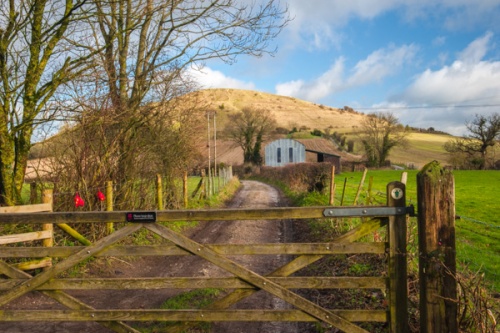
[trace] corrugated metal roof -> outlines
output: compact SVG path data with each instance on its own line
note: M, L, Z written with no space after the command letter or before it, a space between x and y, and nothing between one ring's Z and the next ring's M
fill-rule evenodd
M338 149L335 146L331 141L323 138L316 138L312 139L293 139L301 143L305 146L306 150L307 151L326 154L340 157Z

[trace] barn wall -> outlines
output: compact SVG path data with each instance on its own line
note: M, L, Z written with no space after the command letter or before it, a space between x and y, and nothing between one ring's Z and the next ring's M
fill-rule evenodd
M341 168L341 162L340 157L331 155L324 155L324 162L331 163L329 164L335 165L336 172L340 172Z
M299 142L289 139L278 139L268 144L265 148L265 165L275 167L279 166L283 166L290 163L298 163L305 162L305 146ZM278 148L281 148L281 157L280 161L278 161ZM293 154L293 161L290 161L290 155L289 153L291 147Z

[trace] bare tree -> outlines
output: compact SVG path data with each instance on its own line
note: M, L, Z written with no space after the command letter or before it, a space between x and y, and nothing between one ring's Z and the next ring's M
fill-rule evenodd
M382 113L378 114L371 114L367 116L361 125L362 130L361 139L369 165L379 167L383 165L386 161L392 148L406 144L405 138L408 133L405 128L405 127L400 124L398 119L391 113Z
M74 77L87 54L77 47L72 48L71 52L67 52L65 39L65 35L75 28L74 22L87 0L9 0L0 2L0 204L12 205L19 201L21 188L23 184L28 155L34 130L41 122L53 120L56 114L51 104L52 98L60 86Z
M136 173L138 151L143 151L137 141L145 127L162 122L165 115L165 107L160 107L163 103L179 96L179 90L184 92L193 86L189 81L187 71L201 66L207 60L216 58L229 63L235 62L237 56L244 54L256 56L274 52L269 43L281 30L288 21L286 8L281 8L277 0L266 0L260 4L230 0L191 1L129 0L113 1L103 0L93 0L95 15L91 15L88 20L90 48L103 49L97 58L94 72L87 77L100 88L102 104L107 105L106 120L114 123L112 133L113 143L118 161L112 178L120 184L132 179ZM164 154L172 160L180 156L164 150ZM183 83L187 89L178 89Z
M134 155L133 179L125 183L115 184L113 196L127 200L114 200L115 209L154 209L155 198L151 196L151 185L157 174L162 175L165 194L166 206L176 207L176 193L172 184L197 161L202 137L198 134L203 133L202 113L199 109L200 104L197 94L187 94L181 98L173 99L160 105L150 105L162 113L161 121L155 118L137 128L135 132L136 138L128 148ZM119 149L114 135L117 131L115 121L108 121L106 116L111 111L102 109L100 114L92 110L80 113L64 131L47 141L52 169L51 178L57 185L58 192L73 194L76 190L86 203L86 209L95 209L100 205L95 199L96 192L103 187L106 181L113 180L120 161L118 153ZM64 210L73 210L71 198L67 197L56 203L56 208ZM150 112L147 108L143 112Z
M244 162L258 165L262 165L262 157L260 151L262 147L262 144L269 136L276 127L276 121L275 119L268 110L263 110L247 108L243 108L241 112L230 115L228 124L225 130L232 141L243 149L244 153Z
M489 116L487 116L476 114L475 118L470 122L465 123L470 134L463 138L457 138L449 141L444 145L445 150L451 154L452 158L458 155L463 157L459 166L464 167L470 166L480 169L486 169L488 162L488 158L487 157L489 148L493 147L498 144L498 141L500 137L500 116L497 112Z
M176 86L183 82L186 70L203 65L204 61L215 58L231 63L241 54L257 56L275 52L269 43L288 22L287 9L281 8L277 0L253 2L226 0L192 1L182 0L9 0L0 2L0 204L14 204L19 198L33 133L38 123L58 119L55 112L62 108L85 114L87 119L97 119L91 112L105 119L115 157L119 160L112 174L117 180L130 178L135 165L136 147L139 129L162 115L161 108L154 108L151 103L169 100L175 96L162 94L166 91L178 93L178 89L163 88ZM59 104L53 100L57 95Z

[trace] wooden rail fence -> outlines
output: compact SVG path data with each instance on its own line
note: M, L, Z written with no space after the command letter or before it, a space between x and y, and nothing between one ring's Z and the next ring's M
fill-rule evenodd
M50 224L43 224L40 231L25 232L18 234L11 234L0 236L0 245L4 245L41 240L43 241L43 246L50 247L53 245L53 226ZM0 207L0 214L3 213L27 213L52 212L52 201L50 196L51 192L45 192L43 198L44 203L40 204L6 207ZM38 259L24 261L19 263L13 264L14 267L20 270L30 270L39 268L50 267L52 264L52 259L46 256L45 257Z
M406 207L405 184L396 181L387 185L387 204L383 206L320 207L252 209L195 210L131 212L120 211L57 213L19 213L3 212L0 224L42 224L115 223L116 231L88 246L23 247L3 246L0 252L0 273L6 277L0 280L0 308L30 292L41 292L67 307L70 310L0 310L0 322L29 321L94 321L116 332L140 332L128 322L158 321L181 322L169 328L168 332L181 332L194 322L241 321L289 321L322 322L346 332L368 332L353 322L387 322L391 332L408 332L406 234L406 218L410 209ZM198 243L168 228L168 223L174 221L203 221L317 219L337 217L361 217L363 221L360 225L327 243L237 244L206 244ZM62 273L92 257L169 256L199 256L230 273L232 277L222 278L199 277L117 278L61 278ZM162 289L167 288L191 289L202 288L235 289L203 310L125 309L96 309L69 295L68 290L85 290ZM387 254L387 275L378 277L291 277L294 273L326 256L349 253ZM326 309L296 293L294 289L319 289L323 288L381 289L387 292L387 308L382 310L364 310ZM294 306L292 310L233 310L230 306L262 289ZM292 260L271 272L260 274L230 259L239 255L280 255L294 256ZM33 276L8 263L7 258L38 258L42 257L58 258L57 263ZM120 241L141 229L145 229L169 241L171 245L131 246L120 245ZM381 228L386 228L387 236L384 242L369 242L366 237Z

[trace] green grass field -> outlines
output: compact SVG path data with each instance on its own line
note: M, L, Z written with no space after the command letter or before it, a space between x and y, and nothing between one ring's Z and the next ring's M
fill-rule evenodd
M457 256L459 264L468 266L472 271L481 270L495 291L500 291L500 215L497 211L500 207L500 199L498 195L498 187L500 183L500 171L454 171L455 187L455 195L456 215L460 218L456 220ZM359 204L364 203L369 179L373 176L373 194L378 193L380 203L385 202L385 187L390 182L400 180L402 171L368 171ZM337 189L336 194L336 201L340 200L344 180L347 179L346 193L344 201L344 205L352 205L362 176L362 172L346 172L336 176ZM407 204L417 204L416 183L416 176L418 171L411 169L408 173L407 190Z

